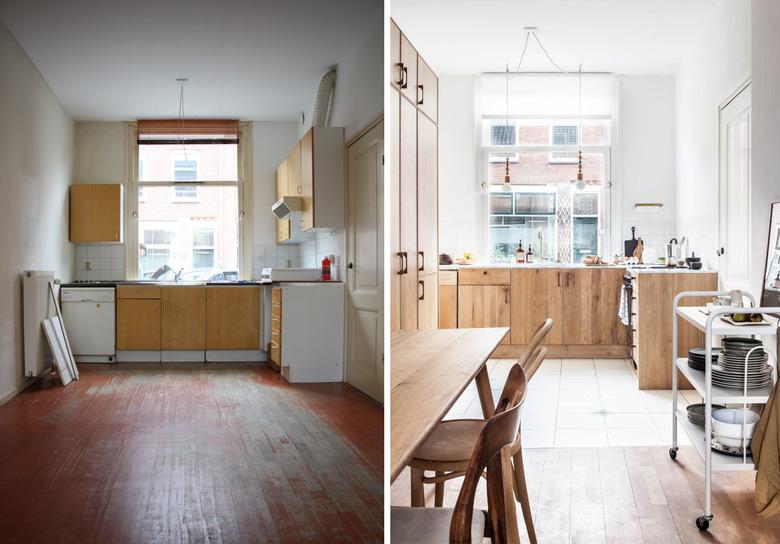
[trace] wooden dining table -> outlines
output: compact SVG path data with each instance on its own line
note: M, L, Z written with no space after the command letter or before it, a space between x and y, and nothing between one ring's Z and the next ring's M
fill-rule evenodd
M493 328L447 329L416 331L399 331L391 333L391 482L397 478L412 457L415 451L446 414L471 381L475 379L483 414L487 419L493 415L494 405L486 364L492 353L509 331L507 327Z

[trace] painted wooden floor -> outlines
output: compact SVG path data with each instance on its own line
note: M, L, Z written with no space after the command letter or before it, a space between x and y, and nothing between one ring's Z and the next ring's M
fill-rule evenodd
M289 385L265 366L177 370L142 369L122 370L91 370L83 364L81 380L62 389L50 378L0 407L0 538L1 542L126 543L381 542L383 528L382 409L349 387L341 384Z
M703 463L690 445L680 449L676 463L670 459L667 447L526 449L524 453L527 479L539 544L581 543L648 544L674 543L775 544L780 543L780 516L767 520L759 520L753 510L754 473L715 473L713 477L713 511L715 516L708 533L700 533L695 526L695 518L703 512ZM391 487L392 505L409 505L409 477L407 468ZM445 506L454 506L462 479L448 481L445 493ZM487 508L483 481L477 495L476 507ZM518 503L517 509L522 541L529 542ZM426 486L426 505L433 506L433 486Z

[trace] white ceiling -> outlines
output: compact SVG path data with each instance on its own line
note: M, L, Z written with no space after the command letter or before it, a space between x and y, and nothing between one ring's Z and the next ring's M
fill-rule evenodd
M503 71L507 61L514 70L520 58L525 35L523 26L539 26L539 37L554 60L566 70L576 70L579 63L583 62L583 70L623 73L674 73L681 56L697 36L705 18L712 11L714 0L460 0L392 0L391 15L436 71L442 74L473 74L485 71ZM550 70L550 65L536 44L530 43L523 69Z
M179 93L176 77L190 78L185 88L185 116L190 117L222 117L265 120L292 120L311 103L320 76L338 62L383 3L379 0L155 0L0 0L0 16L59 98L68 113L78 120L109 120L177 116Z

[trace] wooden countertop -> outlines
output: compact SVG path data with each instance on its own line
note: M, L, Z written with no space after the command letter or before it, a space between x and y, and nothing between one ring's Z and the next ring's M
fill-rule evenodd
M395 480L420 444L446 414L469 383L485 368L485 364L495 349L509 332L508 327L494 328L458 329L393 332L391 342L392 358L391 373L391 481Z

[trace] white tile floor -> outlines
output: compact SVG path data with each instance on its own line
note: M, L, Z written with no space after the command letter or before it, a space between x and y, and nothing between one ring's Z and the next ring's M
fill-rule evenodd
M672 392L667 390L639 391L634 367L629 359L547 359L530 381L529 390L523 407L522 434L524 448L628 446L671 445L671 428ZM473 383L451 409L447 418L482 417L480 403ZM489 372L494 398L498 398L509 370L516 360L510 359L495 359L488 362ZM678 403L682 406L702 401L696 391L679 392ZM678 438L681 445L689 445L685 432L679 429Z

